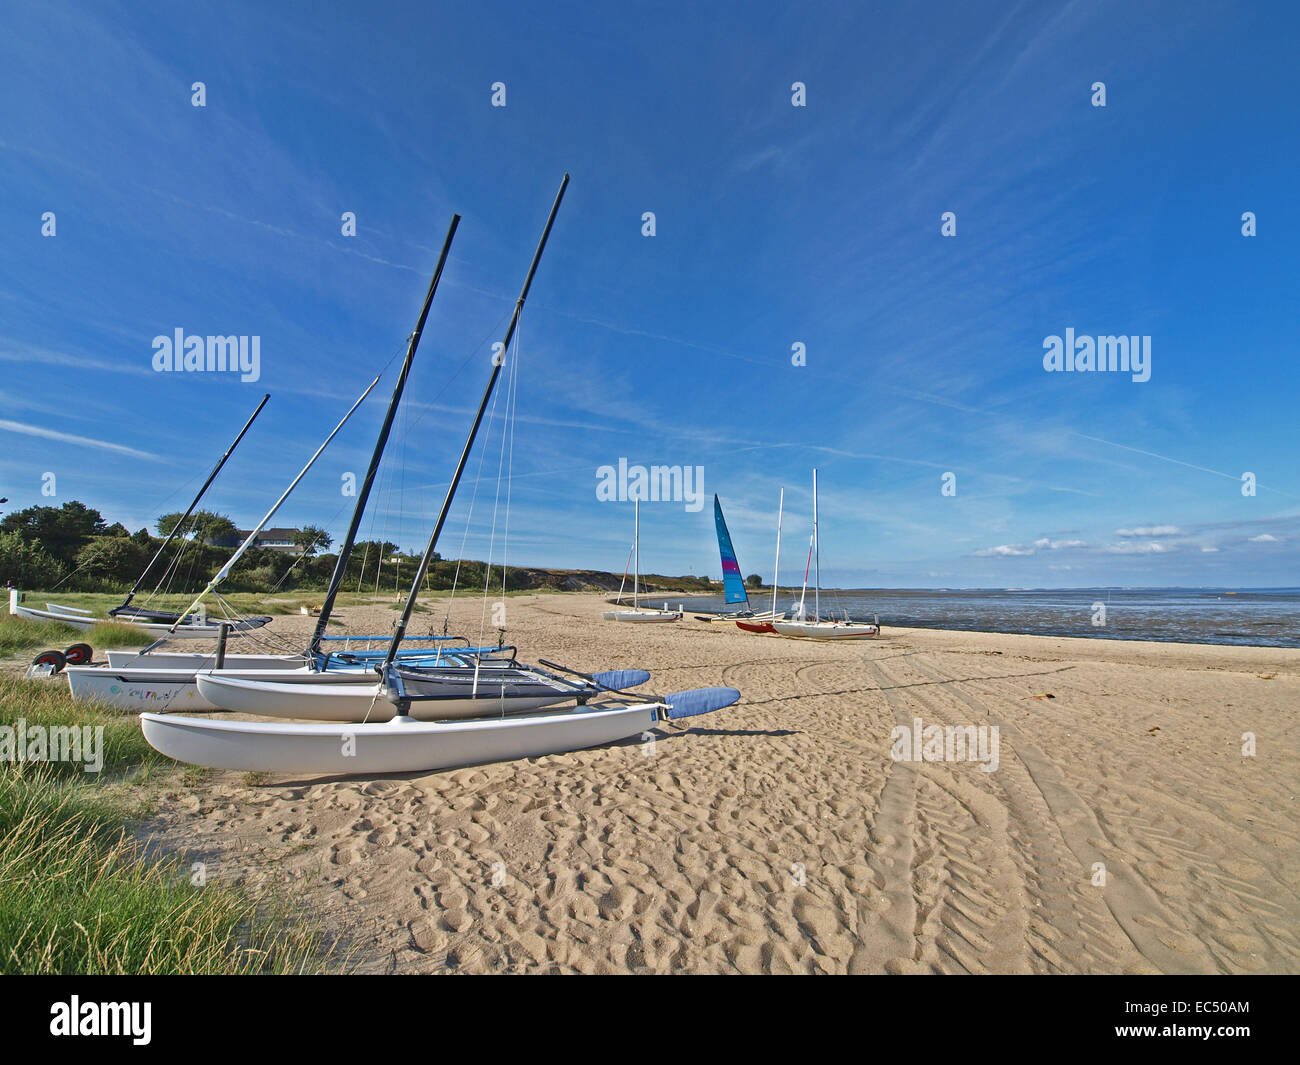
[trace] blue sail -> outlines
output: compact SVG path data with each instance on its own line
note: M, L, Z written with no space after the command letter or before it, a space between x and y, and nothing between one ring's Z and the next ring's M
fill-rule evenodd
M748 605L748 598L741 572L717 495L715 493L714 502L715 520L722 566L725 600L726 604L744 603Z

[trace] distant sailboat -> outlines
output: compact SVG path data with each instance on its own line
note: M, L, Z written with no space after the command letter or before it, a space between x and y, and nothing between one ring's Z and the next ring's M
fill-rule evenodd
M784 637L826 640L837 639L856 639L875 636L879 633L879 624L859 624L844 620L823 620L820 616L820 569L817 503L817 470L813 469L813 515L812 552L815 563L815 589L814 616L812 620L804 619L803 598L801 594L799 615L796 619L772 622L774 631ZM806 592L807 572L804 579Z
M783 510L784 489L782 487L779 499L776 556L774 563L772 609L770 613L736 620L736 625L740 630L760 634L775 634L774 621L786 619L784 613L778 614L776 609L777 603L781 533Z
M741 609L733 612L713 615L695 615L696 619L712 623L730 623L742 619L759 622L771 620L775 612L757 613L752 609L736 554L722 510L718 496L714 495L714 510L715 524L723 573L724 601L726 605L743 604Z
M634 503L634 581L633 608L629 610L615 610L603 612L604 620L635 623L676 622L684 615L679 611L675 612L654 610L644 610L639 607L639 498Z

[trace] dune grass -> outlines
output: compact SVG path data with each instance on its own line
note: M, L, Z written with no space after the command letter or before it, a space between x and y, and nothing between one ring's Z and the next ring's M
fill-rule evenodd
M147 745L133 716L89 709L72 701L63 684L0 675L0 727L14 727L21 717L29 736L33 726L76 725L102 728L102 771L92 775L73 762L0 762L0 973L118 974L123 973L252 973L320 971L325 955L321 933L296 919L287 900L256 900L240 889L214 883L196 884L180 858L153 859L129 830L151 807L154 789L148 785L175 765Z
M118 622L102 622L85 631L58 622L38 621L5 614L0 616L0 655L10 655L51 649L62 650L75 643L85 643L98 650L103 648L142 647L153 641L150 635L136 626Z

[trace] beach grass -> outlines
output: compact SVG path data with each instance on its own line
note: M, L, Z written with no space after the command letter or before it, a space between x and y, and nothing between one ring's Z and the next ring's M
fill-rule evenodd
M9 615L0 615L0 655L10 655L50 649L62 650L74 643L85 643L94 648L143 646L151 642L149 634L136 626L119 622L102 622L87 630L80 630L70 625L48 621L37 621Z
M0 974L247 973L321 971L325 954L322 935L309 923L297 919L288 900L252 898L241 888L201 880L178 856L157 858L133 831L152 808L159 778L175 773L174 764L148 747L133 716L94 710L73 702L63 684L0 675L0 835ZM100 772L86 773L82 762L18 761L14 752L20 718L24 735L31 737L33 727L84 726L102 730Z

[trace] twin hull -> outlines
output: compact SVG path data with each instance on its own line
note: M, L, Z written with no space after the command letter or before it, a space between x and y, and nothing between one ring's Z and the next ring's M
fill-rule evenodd
M657 721L658 703L608 708L580 706L547 714L484 720L427 722L400 717L388 722L350 725L225 721L145 713L141 718L144 737L155 749L176 760L209 768L315 774L372 774L428 771L539 756L600 746L646 733Z

